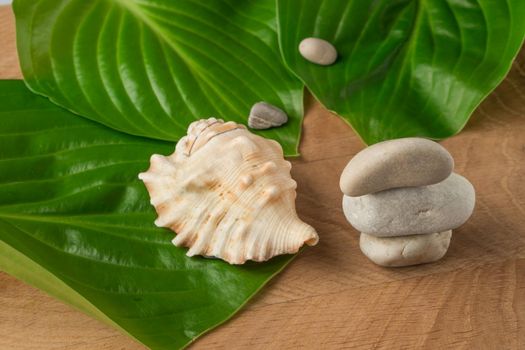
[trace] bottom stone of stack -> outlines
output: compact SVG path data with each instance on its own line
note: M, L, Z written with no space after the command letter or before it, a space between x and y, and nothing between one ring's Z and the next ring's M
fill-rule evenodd
M448 250L452 234L452 230L442 232L427 234L410 235L391 237L378 237L361 232L360 241L360 246L362 253L375 263L381 266L394 267L407 266L433 262L442 258Z

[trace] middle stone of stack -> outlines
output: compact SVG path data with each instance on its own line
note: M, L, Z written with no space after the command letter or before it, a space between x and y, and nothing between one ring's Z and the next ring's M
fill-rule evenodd
M406 138L382 142L369 147L358 153L348 164L341 175L340 186L343 193L343 210L349 223L361 232L360 247L363 253L376 264L387 266L404 266L436 261L446 254L451 238L451 230L463 224L471 215L474 207L475 197L474 188L467 179L453 172L454 162L448 151L436 142L421 138Z

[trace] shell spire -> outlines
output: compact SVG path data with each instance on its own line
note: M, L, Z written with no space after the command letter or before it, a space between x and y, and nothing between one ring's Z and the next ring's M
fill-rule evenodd
M193 122L188 129L188 134L179 141L173 154L168 156L152 155L150 169L138 175L147 187L153 205L158 213L157 226L169 228L177 233L172 243L180 247L188 247L187 256L201 255L220 258L232 264L242 264L248 260L265 261L276 255L296 253L303 244L314 245L318 242L318 235L313 228L299 219L295 209L296 183L290 176L291 163L284 159L281 146L276 142L251 133L243 125L212 118Z

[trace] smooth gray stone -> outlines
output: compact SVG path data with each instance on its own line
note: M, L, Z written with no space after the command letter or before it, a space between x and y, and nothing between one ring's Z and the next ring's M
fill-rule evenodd
M379 192L358 197L343 196L343 210L347 219L358 231L380 237L384 237L417 234L425 234L445 231L459 227L469 218L473 211L475 202L475 190L469 181L460 175L453 173L445 180L437 184L428 186L399 188Z
M349 196L360 196L392 188L419 186L431 185L442 181L450 175L454 166L453 158L445 148L433 141L422 138L403 138L378 143L364 149L353 157L342 172L340 179L340 187L342 192Z
M393 237L376 237L365 233L361 233L360 240L360 248L364 255L376 264L381 266L394 267L407 266L433 262L442 258L446 253L448 249L453 231L449 230L444 232L418 235L413 235Z
M299 45L299 51L302 56L309 61L316 64L321 65L331 65L336 61L337 57L337 52L335 48L332 44L325 40L317 38L310 37L302 40Z
M277 107L265 102L258 102L253 105L250 111L248 122L248 126L253 129L267 129L267 128L279 126L287 122L288 117L284 111Z

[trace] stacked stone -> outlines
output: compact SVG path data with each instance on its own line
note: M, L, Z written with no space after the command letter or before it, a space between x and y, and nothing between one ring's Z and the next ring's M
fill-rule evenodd
M462 225L472 214L475 202L475 190L467 179L453 172L454 164L453 158L445 148L433 141L420 138L405 138L382 142L371 146L358 153L346 166L341 176L340 185L343 194L343 211L350 224L361 232L360 241L361 251L376 264L384 266L405 266L431 262L438 260L444 256L448 248L452 234L452 230Z

